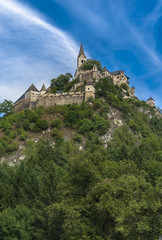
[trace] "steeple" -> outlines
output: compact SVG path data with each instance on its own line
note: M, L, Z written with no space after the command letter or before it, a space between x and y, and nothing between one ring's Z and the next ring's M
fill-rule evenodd
M78 58L83 55L86 59L86 57L84 53L82 42L81 41L80 51L78 57Z
M82 64L86 61L86 57L84 52L82 43L81 41L81 45L79 53L77 60L77 69L79 69Z

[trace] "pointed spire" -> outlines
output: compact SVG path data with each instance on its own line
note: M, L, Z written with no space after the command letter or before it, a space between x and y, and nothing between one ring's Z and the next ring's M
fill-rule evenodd
M41 90L39 91L46 91L46 88L44 84L43 83Z
M86 57L84 53L82 42L81 43L80 51L78 56L79 58L82 54L85 58Z

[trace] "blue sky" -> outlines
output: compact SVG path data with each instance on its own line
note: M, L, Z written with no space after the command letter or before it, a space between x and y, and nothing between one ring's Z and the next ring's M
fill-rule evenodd
M76 60L80 45L82 39L85 52L88 58L96 59L101 61L102 65L107 67L109 71L122 70L130 77L130 86L134 85L136 89L136 95L142 100L147 100L151 95L156 101L156 106L162 107L162 1L160 0L101 0L45 0L0 0L0 102L4 99L16 100L33 82L39 89L44 82L46 86L50 86L50 80L62 73L70 72L74 74L76 67Z

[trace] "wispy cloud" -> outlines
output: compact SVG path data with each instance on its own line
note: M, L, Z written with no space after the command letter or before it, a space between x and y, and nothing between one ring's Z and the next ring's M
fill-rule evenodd
M137 52L137 48L141 51L146 55L146 59L154 65L161 68L162 67L162 63L161 59L158 54L154 48L154 44L148 44L148 36L144 35L142 27L137 27L129 17L129 10L130 10L127 6L127 1L123 0L113 1L101 1L100 8L98 8L99 1L96 0L93 5L89 6L89 4L84 0L79 2L74 0L60 1L62 0L54 0L55 2L60 3L70 11L78 18L82 20L86 24L90 24L93 29L93 34L100 34L100 37L107 39L109 44L115 48L124 48L129 49L129 48L133 49L132 46L136 47L135 50ZM158 0L157 6L154 10L150 15L150 20L154 18L155 20L162 12L162 4L160 0Z
M46 21L42 15L28 6L14 0L0 0L0 31L1 35L0 40L0 66L1 64L0 73L0 99L7 98L14 100L32 83L34 83L39 87L44 82L48 85L51 78L56 76L61 73L68 71L74 72L76 63L76 58L78 51L78 46L69 34L57 28ZM19 91L15 90L19 88Z
M147 15L146 18L144 18L143 24L146 25L153 26L162 15L162 2L161 0L157 0L156 5L152 12Z

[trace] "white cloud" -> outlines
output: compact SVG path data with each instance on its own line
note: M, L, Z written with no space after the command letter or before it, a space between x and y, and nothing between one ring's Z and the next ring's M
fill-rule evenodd
M153 26L162 15L162 2L161 0L157 0L156 6L155 7L152 12L147 15L143 22L145 26L146 25Z
M134 48L138 58L137 52L141 51L144 56L143 56L147 61L156 66L162 68L162 63L161 59L158 54L154 48L154 45L151 41L151 44L148 43L148 39L149 35L145 37L144 33L142 28L138 28L133 24L133 19L129 18L129 10L130 10L128 6L127 1L122 0L114 1L102 1L103 4L100 5L100 8L98 8L99 1L95 0L89 7L89 2L83 0L79 2L74 0L65 0L67 1L59 0L53 0L56 2L63 5L67 9L72 12L72 14L86 24L90 24L93 29L93 34L99 35L103 39L107 39L109 44L115 49L119 48L120 49L131 49L132 52ZM153 18L161 8L162 6L161 0L159 0L156 7L154 13L151 14Z
M57 28L46 21L39 13L27 6L20 3L20 2L13 0L0 0L0 32L1 36L0 41L0 99L4 99L5 98L15 100L22 94L31 83L35 83L38 88L44 83L49 86L51 78L56 77L62 73L69 72L74 73L76 63L76 59L79 49L75 42L69 34Z

